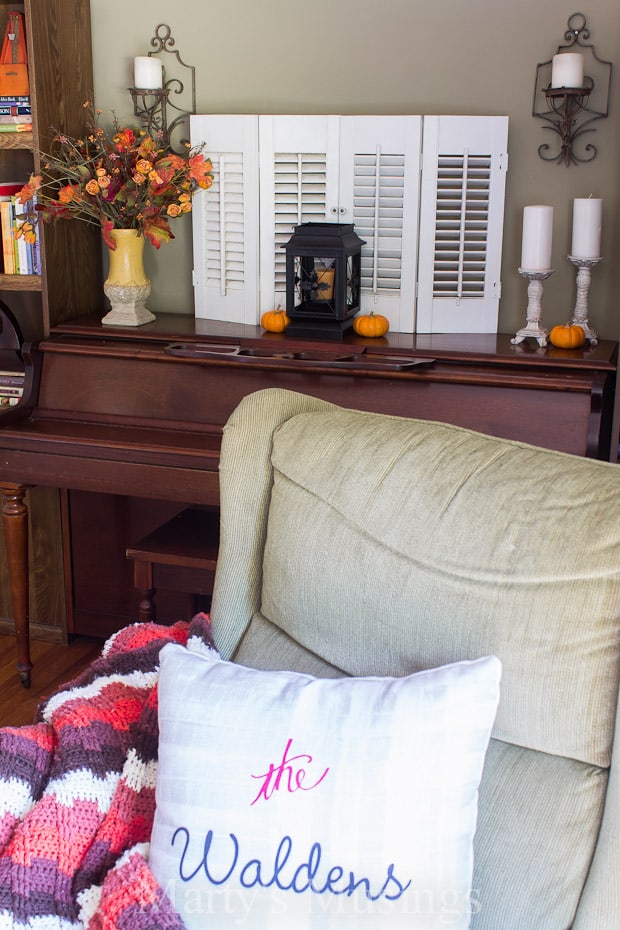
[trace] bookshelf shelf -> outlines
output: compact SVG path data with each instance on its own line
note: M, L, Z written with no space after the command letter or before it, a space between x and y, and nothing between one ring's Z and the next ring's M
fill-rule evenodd
M0 291L26 291L41 292L43 288L42 275L0 274Z
M34 145L34 137L32 132L17 132L9 134L9 133L0 135L0 149L11 149L18 150L20 149L31 150Z

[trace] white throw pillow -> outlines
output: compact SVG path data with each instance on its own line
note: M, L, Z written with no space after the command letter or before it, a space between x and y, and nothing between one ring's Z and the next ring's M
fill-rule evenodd
M162 650L159 689L160 744L155 817L150 854L151 868L190 930L288 928L405 928L414 930L467 929L475 902L471 886L479 782L499 697L500 661L493 656L402 677L322 679L284 671L267 672L250 669L171 644Z

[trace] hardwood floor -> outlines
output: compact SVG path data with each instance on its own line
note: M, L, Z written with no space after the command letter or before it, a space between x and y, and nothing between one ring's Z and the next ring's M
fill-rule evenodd
M37 707L41 701L52 693L61 685L75 677L85 666L99 655L103 646L103 640L78 637L65 646L54 643L31 641L31 656L33 664L32 683L29 689L22 687L16 668L16 656L15 643L12 636L0 635L0 726L18 726L35 722Z

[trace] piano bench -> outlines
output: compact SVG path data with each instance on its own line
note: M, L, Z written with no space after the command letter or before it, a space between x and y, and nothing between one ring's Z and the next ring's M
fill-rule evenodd
M219 508L187 508L134 544L126 548L126 556L133 561L133 573L134 585L140 593L139 621L156 621L155 595L157 588L192 594L195 598L195 611L201 609L201 599L211 596L219 544Z

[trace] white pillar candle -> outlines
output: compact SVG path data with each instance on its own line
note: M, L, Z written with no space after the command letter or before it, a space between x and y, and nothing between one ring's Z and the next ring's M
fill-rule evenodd
M566 52L557 54L552 58L552 71L551 86L555 88L565 87L572 88L583 87L584 83L584 56L580 53L570 53Z
M575 258L588 259L596 259L601 257L602 200L595 198L578 198L573 201L573 222L571 256Z
M551 269L552 232L553 218L553 207L544 205L525 206L523 214L523 228L522 245L521 268L527 271L546 271Z
M142 89L160 89L163 85L163 73L161 61L157 57L142 56L134 57L134 87Z

